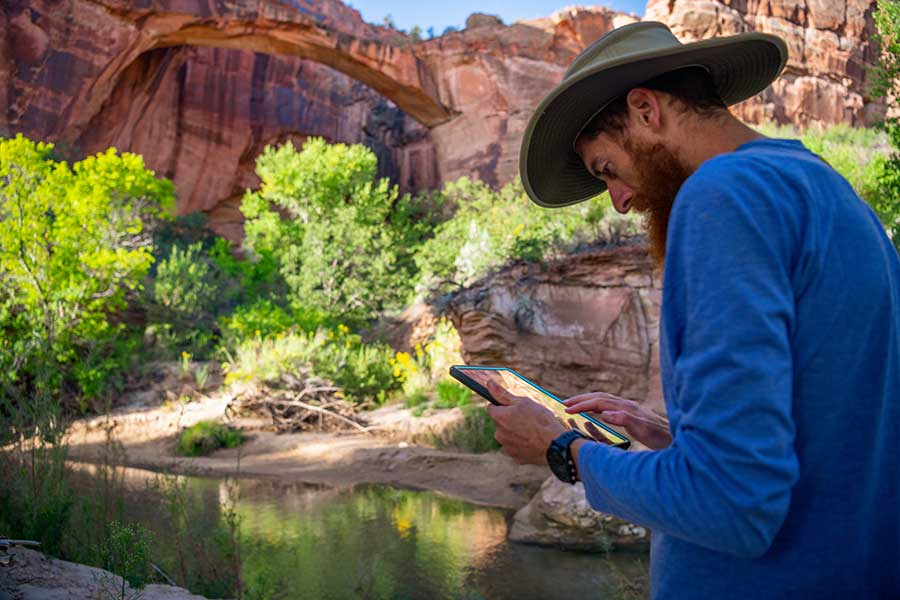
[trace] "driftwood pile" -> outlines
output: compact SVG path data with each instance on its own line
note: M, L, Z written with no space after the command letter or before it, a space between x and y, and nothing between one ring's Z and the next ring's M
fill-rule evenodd
M340 388L329 381L313 375L306 369L293 374L285 374L277 381L241 392L233 399L226 410L228 416L245 415L249 413L271 417L273 430L280 432L355 430L370 433L364 422L358 415L353 403L344 399Z

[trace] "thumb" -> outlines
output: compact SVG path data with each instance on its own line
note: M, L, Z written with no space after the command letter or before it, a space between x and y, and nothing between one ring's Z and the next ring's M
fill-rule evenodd
M498 403L502 405L511 405L516 403L517 398L495 381L492 380L487 382L486 387L492 398Z

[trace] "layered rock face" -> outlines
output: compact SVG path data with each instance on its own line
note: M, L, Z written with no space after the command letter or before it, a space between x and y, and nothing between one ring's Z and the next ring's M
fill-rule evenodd
M442 181L450 181L462 176L475 177L496 186L518 178L518 158L522 135L537 103L560 82L567 67L582 49L612 29L637 20L631 16L600 7L564 9L547 18L520 22L506 27L491 19L477 19L466 30L416 44L416 52L435 73L440 99L457 114L453 119L432 129Z
M648 0L645 19L663 21L683 41L754 31L775 34L785 40L789 49L789 60L783 75L765 92L741 104L735 111L745 119L755 123L770 120L801 125L847 123L857 126L872 123L883 115L885 106L880 102L871 102L867 95L869 80L867 69L877 58L878 47L871 41L876 32L871 14L877 3L873 0Z
M66 2L31 2L0 9L0 18L10 18L0 42L0 92L9 98L8 108L0 113L0 129L58 142L58 148L72 159L113 146L142 154L150 168L176 182L179 213L205 210L215 231L239 241L242 219L237 207L244 189L259 184L253 170L255 158L267 144L291 140L298 146L307 136L318 135L334 142L364 142L378 154L381 171L410 192L439 185L435 152L428 129L398 109L394 103L363 83L318 61L271 53L192 45L154 47L167 29L183 35L184 26L172 24L164 3L124 19L115 6L76 1ZM356 12L340 3L315 3L317 22L345 24L374 39L388 31L363 24ZM209 8L193 7L198 21L203 21ZM298 14L310 13L313 7L297 4ZM244 15L238 18L252 24L260 16ZM163 24L147 25L155 17Z
M243 218L238 208L245 189L259 186L254 170L255 161L266 145L291 141L298 149L308 136L321 136L332 142L364 143L378 155L381 174L390 177L405 190L414 191L438 186L436 158L429 131L372 89L339 72L312 61L227 49L182 46L145 52L124 71L108 101L74 143L78 151L90 153L112 146L142 154L150 167L176 182L180 213L205 211L215 232L235 240L241 239Z
M661 286L652 269L645 245L633 244L572 255L547 265L519 264L504 269L456 295L449 304L449 314L461 337L464 358L468 364L501 364L515 369L558 395L565 397L588 391L603 391L645 403L654 410L664 415L658 360L658 330Z
M600 7L563 9L550 17L504 25L488 15L473 16L465 30L415 44L393 30L364 23L358 12L337 0L229 0L213 3L203 0L11 0L0 5L0 131L56 142L74 158L112 145L144 154L149 166L177 183L179 212L208 211L215 229L238 240L241 218L235 207L244 188L257 183L252 171L255 156L268 143L320 134L334 142L363 142L374 148L382 160L382 169L406 190L426 188L466 175L498 186L517 177L520 138L537 103L555 86L576 54L603 34L637 18ZM870 0L649 0L646 18L665 21L684 41L754 30L780 34L790 46L790 62L781 80L737 109L748 121L772 120L802 124L868 123L883 112L882 104L868 102L866 66L875 58Z

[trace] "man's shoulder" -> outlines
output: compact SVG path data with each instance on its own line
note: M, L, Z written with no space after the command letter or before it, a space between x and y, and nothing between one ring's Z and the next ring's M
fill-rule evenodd
M720 154L704 162L685 182L679 192L676 204L700 207L707 204L714 204L718 210L725 209L731 204L751 212L769 211L777 207L781 210L792 207L797 208L799 203L794 201L805 195L802 186L796 185L802 173L822 175L831 168L797 140L781 140L763 139L745 144L734 151Z
M828 165L797 140L764 139L751 141L730 152L719 154L705 161L686 181L686 185L710 187L739 192L741 188L733 184L739 182L746 185L769 187L766 183L772 183L772 175L795 171L829 169Z

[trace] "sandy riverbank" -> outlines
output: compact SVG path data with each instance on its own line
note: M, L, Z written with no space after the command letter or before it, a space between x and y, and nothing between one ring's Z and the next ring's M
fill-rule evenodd
M183 428L201 420L222 418L230 398L223 393L187 404L174 410L163 406L134 406L118 409L108 416L75 421L68 435L70 459L98 463L109 450L107 430L124 451L124 464L131 467L199 475L234 476L334 485L377 484L433 491L474 503L510 509L520 508L528 502L549 474L546 467L518 465L501 453L471 454L444 451L414 443L459 418L458 410L441 411L429 417L413 417L408 410L398 406L387 406L365 415L375 434L352 432L278 434L262 430L265 421L239 418L235 423L250 437L239 449L221 450L207 457L187 458L176 456L174 450L177 434Z

